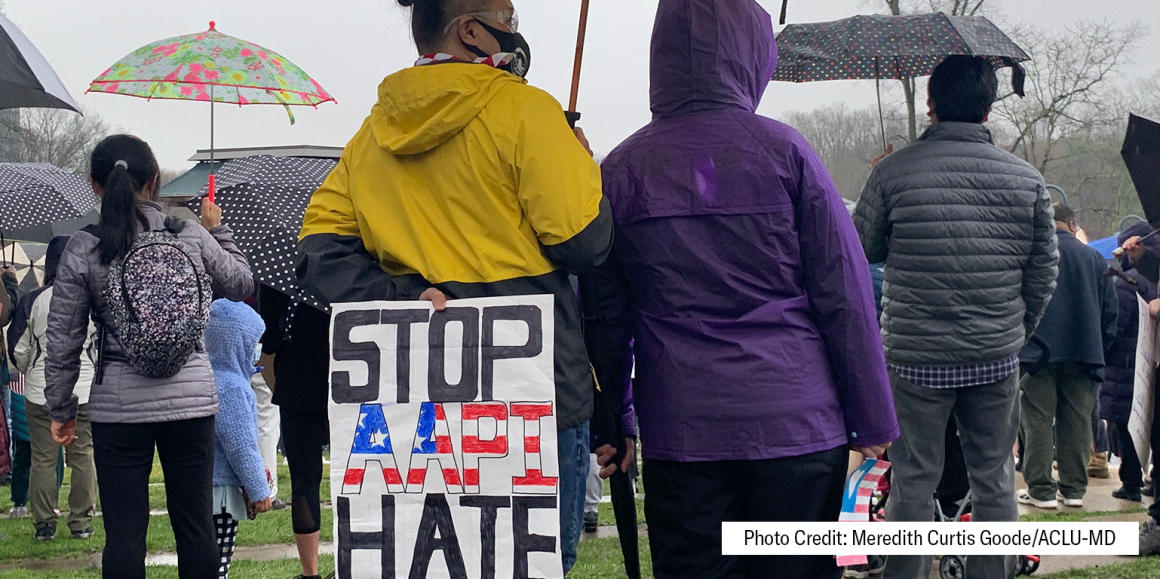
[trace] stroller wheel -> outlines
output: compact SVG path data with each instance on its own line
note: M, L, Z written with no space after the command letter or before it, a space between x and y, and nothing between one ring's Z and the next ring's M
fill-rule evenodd
M1040 567L1040 557L1036 556L1026 556L1020 555L1021 569L1021 574L1026 575L1031 575Z
M965 575L965 567L963 558L955 555L944 555L939 565L940 579L964 579Z

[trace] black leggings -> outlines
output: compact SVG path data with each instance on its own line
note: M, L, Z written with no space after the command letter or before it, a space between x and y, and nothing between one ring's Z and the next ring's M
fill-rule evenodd
M326 414L301 413L281 407L280 412L284 453L289 467L292 491L292 525L295 534L304 535L316 533L320 531L320 487L323 469L322 455L324 446L328 443L329 426Z

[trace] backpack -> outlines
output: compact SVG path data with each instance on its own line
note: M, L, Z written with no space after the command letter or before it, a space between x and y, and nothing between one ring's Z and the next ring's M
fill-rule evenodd
M212 292L210 276L196 266L197 258L177 234L185 227L182 221L170 218L166 220L165 230L141 232L127 253L110 264L104 296L110 313L117 325L117 333L127 363L143 376L159 379L169 378L177 374L200 345L208 324Z

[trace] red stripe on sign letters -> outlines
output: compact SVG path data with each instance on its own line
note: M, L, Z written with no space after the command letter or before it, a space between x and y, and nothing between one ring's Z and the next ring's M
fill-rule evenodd
M522 404L511 404L511 415L521 417L525 420L536 420L545 416L549 416L553 414L552 404L548 403L531 404L526 403Z
M446 417L444 409L442 404L435 404L435 408L436 420L445 421Z
M344 485L361 485L363 481L365 473L365 469L347 469L344 476Z
M513 477L513 486L549 486L554 487L557 483L557 477L544 477L541 470L535 469L528 469L525 477Z
M525 437L524 442L525 452L529 454L538 454L540 451L540 440L538 436L534 437Z
M475 487L479 486L479 473L478 469L466 469L464 473L465 482L467 486Z
M443 469L443 474L446 484L450 486L461 486L460 477L458 472L455 468L450 469Z
M400 474L398 470L394 468L384 468L383 471L385 481L390 485L402 485L403 482Z
M476 420L482 417L490 417L500 421L505 420L508 416L506 404L465 404L462 409L462 416L463 420Z
M463 436L463 449L464 453L482 454L494 454L503 455L507 453L507 443L506 436L498 436L495 440L489 441L482 441L474 436Z
M412 468L408 474L408 485L423 485L426 477L426 469Z
M452 444L450 438L445 436L436 436L436 454L453 454Z

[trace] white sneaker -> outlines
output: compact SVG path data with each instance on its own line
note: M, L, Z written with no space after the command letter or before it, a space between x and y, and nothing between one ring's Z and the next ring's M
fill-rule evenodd
M1061 500L1064 506L1074 508L1081 508L1084 506L1083 499L1081 498L1070 499L1065 497L1060 493L1057 493L1057 498Z
M1036 499L1030 495L1027 489L1020 489L1017 493L1017 501L1022 504L1027 504L1042 509L1058 509L1058 501L1054 499L1048 500L1040 500Z
M10 510L9 516L13 518L21 518L29 516L29 512L26 506L15 506Z

